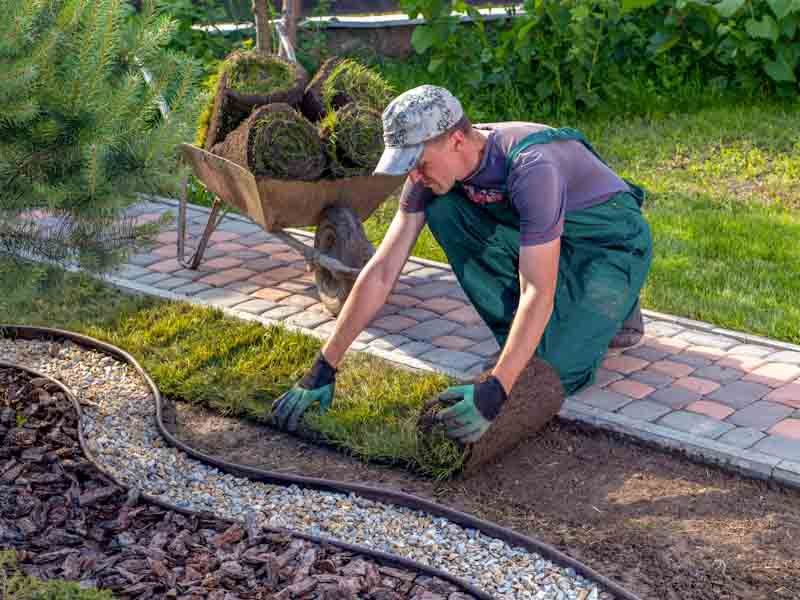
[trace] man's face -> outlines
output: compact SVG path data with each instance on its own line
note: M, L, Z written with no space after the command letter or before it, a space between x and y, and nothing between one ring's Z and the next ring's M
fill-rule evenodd
M437 195L443 195L451 190L460 172L462 162L458 150L463 142L463 133L455 132L441 140L427 143L417 164L408 174L414 184L420 181Z

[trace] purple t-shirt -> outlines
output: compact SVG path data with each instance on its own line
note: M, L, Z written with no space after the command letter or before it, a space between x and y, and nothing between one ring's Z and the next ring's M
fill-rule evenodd
M599 204L618 192L630 190L626 183L578 141L559 141L530 146L515 157L507 176L506 166L507 156L515 145L530 134L550 128L536 123L508 122L504 123L475 125L477 129L489 131L486 147L479 168L461 184L470 201L480 204L510 201L520 216L521 245L538 245L554 240L562 234L565 213ZM409 178L405 182L400 199L400 209L406 212L420 212L436 195L420 182L413 184Z

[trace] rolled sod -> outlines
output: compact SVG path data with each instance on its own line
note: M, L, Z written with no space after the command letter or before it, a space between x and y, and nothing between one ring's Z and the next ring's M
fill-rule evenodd
M312 181L320 178L328 164L323 145L315 126L288 104L276 103L259 107L238 127L228 135L223 143L215 145L212 152L248 169L256 175L280 179Z
M322 92L322 101L326 114L353 102L373 109L381 113L395 95L395 91L390 84L377 73L363 65L351 59L344 59L334 65L321 84Z
M319 134L324 143L329 161L329 169L333 177L343 177L359 175L370 175L377 164L383 150L381 114L374 109L354 103L350 103L336 111L327 115L319 125Z
M285 103L295 107L301 103L309 75L302 66L273 55L266 55L253 51L237 51L228 56L220 68L220 74L205 140L205 148L209 149L221 142L246 119L254 107L275 103Z
M334 57L326 60L319 68L305 90L301 105L301 109L304 115L309 119L314 122L318 121L324 117L326 113L323 97L323 86L333 70L340 63L342 59ZM344 97L337 99L337 103L340 107L345 104Z
M533 357L516 382L499 414L492 422L490 427L477 442L461 446L444 437L444 428L435 417L443 407L434 399L427 402L419 416L417 424L417 437L419 450L429 457L436 457L437 461L444 457L458 455L454 462L462 464L462 473L467 476L474 474L489 463L502 458L527 438L543 428L559 411L565 399L562 386L557 373L550 365L537 357ZM476 381L483 381L491 375L490 370L480 375Z

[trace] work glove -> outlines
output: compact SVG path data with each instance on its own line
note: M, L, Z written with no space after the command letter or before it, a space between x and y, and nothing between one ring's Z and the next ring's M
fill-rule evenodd
M437 413L437 420L445 425L447 436L461 443L474 443L485 433L507 399L507 395L500 381L495 376L490 376L485 381L471 384L451 387L440 394L437 399L442 404L449 407Z
M272 408L272 423L281 430L292 432L296 431L303 413L315 402L319 402L321 412L324 413L330 406L334 395L336 370L328 363L323 354L319 352L311 369L299 382L275 401Z

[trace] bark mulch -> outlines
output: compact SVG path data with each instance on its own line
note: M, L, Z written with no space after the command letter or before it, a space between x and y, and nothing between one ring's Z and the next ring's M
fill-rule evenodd
M78 439L77 416L69 399L45 378L31 378L26 372L0 368L0 520L0 548L16 550L18 567L25 574L46 580L63 579L78 581L84 586L109 589L120 598L194 600L284 600L289 598L339 600L358 598L374 600L470 600L450 583L415 572L390 566L331 545L312 543L285 532L257 528L253 523L237 524L206 514L186 515L140 499L135 489L124 489L102 474L82 453Z

